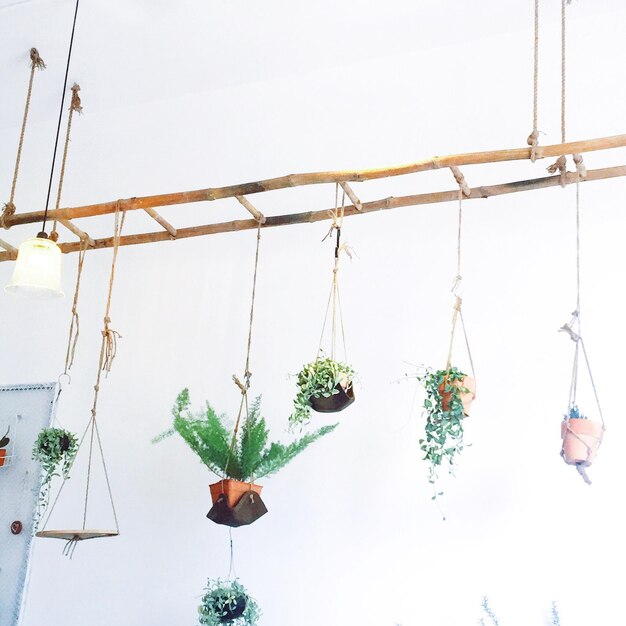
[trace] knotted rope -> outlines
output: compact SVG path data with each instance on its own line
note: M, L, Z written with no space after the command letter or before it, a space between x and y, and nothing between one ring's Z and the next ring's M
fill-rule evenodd
M77 276L73 302L71 311L72 315L69 331L64 373L63 371L63 375L69 376L69 371L73 365L74 361L76 348L79 336L80 328L78 309L78 303L80 286L85 255L87 247L87 241L83 239L80 243L80 247L78 256L77 271Z
M346 194L343 189L341 206L339 208L339 184L336 182L335 193L335 209L329 212L332 222L328 232L322 241L332 235L333 231L337 234L334 251L333 277L320 337L320 341L316 357L318 359L321 352L329 313L332 308L331 333L331 359L335 360L337 331L338 327L341 333L345 362L347 362L347 347L345 335L345 329L340 298L339 281L340 255L343 252L352 258L352 248L345 242L341 244L341 233L344 219Z
M83 110L81 99L78 93L81 87L76 83L71 87L72 95L68 118L66 134L63 153L55 207L56 211L52 231L49 237L55 241L58 239L57 226L57 215L60 205L65 174L70 140L73 117L74 112L81 114Z
M458 206L457 239L457 262L456 275L451 290L455 299L453 311L448 355L446 361L446 370L450 369L452 365L452 356L457 322L460 321L472 373L472 377L475 378L475 369L465 324L462 311L462 299L458 293L459 288L462 280L461 270L462 250L462 203L465 193L464 186L469 190L461 171L456 168L451 168L459 186Z
M225 467L225 474L228 475L228 468L236 445L237 437L245 406L245 414L247 419L249 414L248 391L250 387L250 381L252 374L250 370L250 364L252 343L254 314L260 248L262 220L257 220L257 232L253 279L249 321L248 336L244 371L243 382L235 375L232 376L233 381L239 389L241 393L241 401L229 449L227 460Z
M575 344L575 347L568 401L568 410L565 421L568 434L580 441L587 448L587 462L576 464L576 469L586 483L591 484L584 468L597 448L601 445L605 430L605 422L598 394L581 331L580 316L581 301L580 244L580 189L581 169L585 170L582 158L576 159L581 155L575 155L574 159L577 166L576 185L576 307L569 322L563 325L559 330L566 333ZM591 384L601 422L601 433L597 441L597 445L592 447L575 432L570 428L570 410L576 406L580 355L582 353Z
M26 100L21 129L18 146L13 178L11 188L9 201L4 205L2 214L0 217L0 226L5 229L9 228L5 220L9 217L15 214L16 208L14 202L16 188L19 172L24 141L33 88L34 76L37 69L42 70L47 67L36 48L31 48L30 53L30 64L31 68Z
M533 85L533 129L527 140L527 142L530 147L530 160L534 163L537 158L537 153L539 133L538 128L538 89L539 67L539 0L535 0L534 23L534 62Z

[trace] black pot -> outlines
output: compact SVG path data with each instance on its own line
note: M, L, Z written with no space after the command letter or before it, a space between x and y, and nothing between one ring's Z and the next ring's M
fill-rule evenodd
M220 623L227 624L242 616L247 606L246 596L237 596L234 602L228 606L223 608L222 614L219 618Z
M311 406L316 412L325 413L335 413L343 410L355 401L354 389L351 384L347 392L341 384L337 384L335 388L339 393L334 394L329 397L317 397L311 396L310 400Z
M63 434L60 439L60 443L61 451L64 452L68 451L70 446L70 440L68 436L69 435Z

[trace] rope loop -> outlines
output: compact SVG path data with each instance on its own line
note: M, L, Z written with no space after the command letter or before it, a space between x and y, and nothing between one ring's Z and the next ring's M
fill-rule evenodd
M6 219L14 215L16 211L16 206L12 201L8 201L10 202L5 203L3 207L2 213L0 216L0 227L7 230L11 227L6 223Z
M33 70L37 69L42 70L46 68L46 64L41 57L37 49L33 47L30 49L31 69Z
M585 179L587 175L586 167L584 163L583 156L577 153L573 155L573 160L575 164L577 173L578 179L579 180Z
M547 169L547 171L552 174L559 172L560 176L560 183L561 187L565 187L567 183L567 161L566 156L562 155L551 165Z

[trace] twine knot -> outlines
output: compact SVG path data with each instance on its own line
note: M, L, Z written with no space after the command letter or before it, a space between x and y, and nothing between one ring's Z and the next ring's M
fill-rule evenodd
M39 69L41 70L46 68L46 65L42 58L41 58L37 49L33 47L30 51L31 67L33 69Z
M50 234L48 238L52 241L56 243L58 241L59 237L59 235L57 231L55 230L53 230Z
M233 381L240 390L242 395L246 395L247 392L247 388L249 387L249 377L247 381L248 385L244 385L237 376L237 375L233 374L232 379Z
M581 154L574 154L573 159L576 166L577 176L578 174L579 179L585 179L587 175L587 171Z
M460 169L456 166L450 166L450 170L451 170L457 183L459 186L462 193L465 197L470 197L471 193L469 186L466 181L463 174Z
M527 142L530 147L530 160L534 163L537 158L537 152L539 135L539 131L536 129L527 137Z
M81 114L83 110L80 97L77 92L80 91L80 86L75 83L71 89L72 93L72 97L71 101L70 110Z
M566 157L563 155L558 158L556 162L551 165L547 168L547 171L552 174L560 173L560 185L565 188L567 181L567 162Z
M8 230L11 227L7 225L5 220L10 217L14 215L16 211L16 207L13 202L9 201L9 202L5 203L3 207L2 213L0 216L0 227Z

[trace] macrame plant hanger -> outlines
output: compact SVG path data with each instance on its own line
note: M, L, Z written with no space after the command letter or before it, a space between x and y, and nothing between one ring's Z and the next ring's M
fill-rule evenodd
M458 292L462 281L461 269L462 235L462 222L463 198L471 196L471 191L462 173L458 167L452 165L451 170L454 177L459 186L458 204L457 239L456 274L451 291L454 297L454 302L449 347L446 363L446 371L449 371L452 366L452 358L457 324L460 323L468 356L473 379L476 379L475 371L468 338L462 311L462 299Z
M232 379L241 393L241 399L225 466L225 475L220 482L221 488L221 494L207 515L207 517L216 523L233 527L251 524L267 512L267 508L263 502L259 493L253 491L254 477L250 477L249 488L239 502L232 508L228 506L225 492L224 483L228 476L228 469L235 451L239 429L245 412L245 419L249 419L249 407L248 394L252 373L250 369L253 327L260 245L261 237L261 229L265 219L261 214L257 219L257 231L253 278L246 355L243 377L243 381L234 373ZM232 534L230 538L231 552L231 572L233 566L232 561L233 557Z
M117 341L120 336L118 332L111 328L110 311L120 239L125 219L125 211L120 209L120 203L118 203L115 214L113 255L110 274L104 320L96 383L94 387L94 397L89 421L79 442L77 459L84 442L88 437L88 459L82 528L77 530L47 530L48 524L67 481L65 478L45 519L42 530L36 533L37 537L62 539L67 542L63 553L71 558L79 541L91 539L119 536L119 525L107 467L97 420L97 411L99 394L103 371L107 376L110 371L117 351ZM87 519L93 458L96 446L100 455L113 516L115 524L115 529L92 529L87 527Z
M14 203L17 184L26 130L32 95L35 74L37 69L42 70L47 68L37 49L31 47L30 54L30 64L31 68L26 100L18 146L11 188L9 201L4 204L2 214L0 217L0 227L7 229L4 220L8 217L14 215L16 211L16 207Z
M334 231L336 235L332 283L324 318L316 360L323 354L323 345L329 313L331 311L331 331L330 354L331 359L335 360L336 352L337 334L338 328L341 334L344 362L348 362L345 332L341 303L339 285L339 273L341 252L345 253L352 259L352 251L346 242L341 243L341 235L344 217L346 193L343 189L341 207L339 207L339 184L336 182L335 193L335 209L328 212L333 221L328 232L322 241L332 236Z

